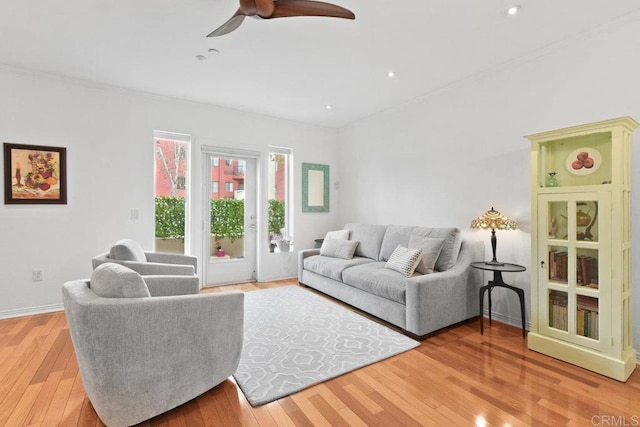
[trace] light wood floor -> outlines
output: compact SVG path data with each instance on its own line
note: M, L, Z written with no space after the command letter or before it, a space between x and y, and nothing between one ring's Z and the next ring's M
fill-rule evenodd
M252 408L231 378L203 395L171 411L144 423L149 426L295 426L327 425L414 426L421 425L446 426L453 425L472 426L564 425L579 426L640 426L640 369L624 384L528 350L520 329L495 323L480 336L478 320L448 329L427 339L418 348L315 386L294 395L260 407ZM84 392L64 315L60 312L0 321L0 426L47 425L84 426L102 425ZM213 289L204 292L245 291L296 283L292 280L260 284L249 284Z

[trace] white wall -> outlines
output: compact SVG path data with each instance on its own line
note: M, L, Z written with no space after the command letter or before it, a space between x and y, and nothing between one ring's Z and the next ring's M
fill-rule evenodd
M331 213L310 215L301 213L301 161L330 164L332 176L337 179L336 131L248 113L132 92L54 77L0 68L0 140L8 142L67 147L68 179L68 205L0 205L0 225L2 243L0 253L0 318L61 307L61 284L67 281L91 276L91 257L106 250L115 240L126 237L140 241L147 250L153 250L154 238L153 170L153 130L160 130L190 134L194 141L194 160L199 163L200 143L248 149L265 153L269 144L293 148L295 163L295 249L313 247L313 241L338 225L338 198L333 191ZM261 252L259 279L264 280L297 276L296 261L293 254L269 255ZM31 282L31 270L44 269L44 282ZM190 248L197 254L202 253L196 245L200 240L197 232ZM131 209L139 209L139 220L131 221ZM199 211L200 199L195 206ZM194 169L201 169L197 162Z
M341 222L355 221L433 226L458 226L465 230L465 235L486 241L486 255L490 255L489 232L469 230L470 221L492 206L518 222L521 229L515 232L498 232L498 260L530 266L530 238L529 143L523 136L543 131L629 115L640 121L640 60L637 55L640 37L640 25L634 21L616 27L604 28L508 65L415 100L400 107L361 121L341 130L340 158L341 182ZM640 129L633 135L633 194L632 217L635 222L632 230L633 260L633 311L635 347L640 348L640 211ZM519 325L519 308L516 294L499 288L495 293L494 308L502 319ZM528 318L530 311L530 273L505 274L505 281L525 289Z

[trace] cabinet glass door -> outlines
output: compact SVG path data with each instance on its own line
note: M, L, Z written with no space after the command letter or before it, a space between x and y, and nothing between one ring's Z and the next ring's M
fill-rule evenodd
M601 251L608 247L609 238L600 234L600 224L610 220L606 213L610 212L610 194L597 192L564 194L560 193L540 195L538 201L539 228L538 233L539 263L538 286L545 301L540 301L538 313L542 328L551 336L595 348L601 348L601 327L602 321L599 311L601 304L606 304L601 288L609 285L610 278L601 276L599 271L610 271L607 257L601 257Z

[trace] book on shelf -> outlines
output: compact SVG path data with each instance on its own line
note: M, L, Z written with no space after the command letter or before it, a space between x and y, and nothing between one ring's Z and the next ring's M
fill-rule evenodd
M577 334L594 339L599 339L599 326L598 299L593 297L578 295L577 298L577 315L576 319L577 329Z
M567 282L568 256L567 252L561 251L556 251L554 250L549 252L549 279L554 281Z
M577 284L581 286L589 287L594 288L598 288L598 262L597 258L596 258L581 255L577 257Z
M568 330L568 325L567 296L565 293L552 291L549 295L550 310L549 311L549 326L558 329L566 331Z

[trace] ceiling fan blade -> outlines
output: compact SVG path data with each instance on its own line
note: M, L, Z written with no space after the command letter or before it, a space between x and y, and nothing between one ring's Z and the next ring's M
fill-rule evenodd
M275 8L274 0L254 0L255 2L256 14L262 17L267 17L271 16Z
M232 17L221 26L206 36L209 37L215 37L224 35L229 33L233 31L239 27L242 23L245 17L245 16L239 9Z
M277 0L273 2L275 6L274 11L270 16L263 18L277 18L284 17L307 16L317 16L332 17L348 19L355 19L355 14L348 9L332 4L317 1L307 0Z

